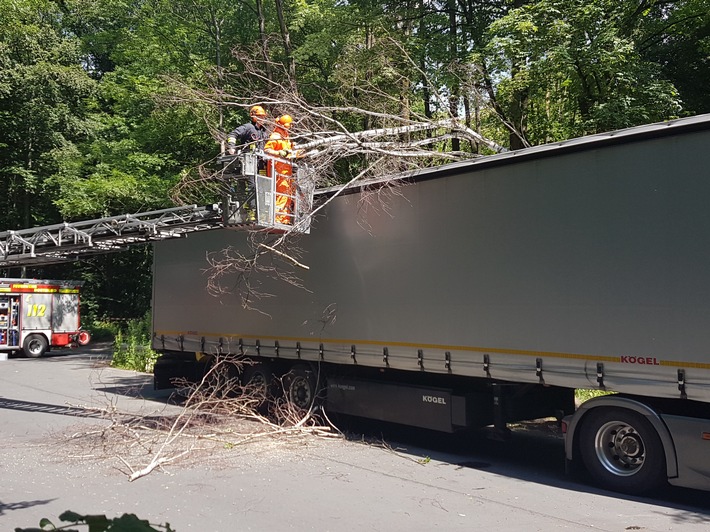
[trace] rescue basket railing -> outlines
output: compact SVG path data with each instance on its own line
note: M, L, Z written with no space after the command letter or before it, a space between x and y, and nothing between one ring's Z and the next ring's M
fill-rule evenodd
M232 156L225 156L219 160L224 164L225 174L230 182L230 191L224 199L223 213L225 226L237 229L252 225L254 229L262 228L276 231L309 233L315 185L303 166L290 159L272 156L259 151L253 151Z

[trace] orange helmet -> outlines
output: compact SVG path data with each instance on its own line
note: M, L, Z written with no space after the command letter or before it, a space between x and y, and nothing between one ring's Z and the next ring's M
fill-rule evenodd
M287 129L291 127L293 120L291 116L287 114L281 116L276 119L276 123L281 126Z
M258 105L256 105L250 108L250 116L254 117L255 116L261 117L265 117L266 115L264 108Z

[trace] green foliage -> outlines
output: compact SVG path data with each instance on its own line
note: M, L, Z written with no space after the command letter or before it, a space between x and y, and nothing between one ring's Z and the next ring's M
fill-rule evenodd
M114 341L117 334L119 333L120 329L114 322L96 320L91 322L83 321L83 328L89 331L93 342L108 341Z
M662 78L659 65L643 60L637 38L641 15L630 11L627 4L605 0L588 1L540 0L511 11L490 25L490 40L486 50L495 76L500 78L497 88L497 96L504 113L512 116L515 108L522 112L517 118L525 121L528 142L535 144L677 117L682 110L678 91L670 81Z
M115 335L113 359L111 365L118 368L127 369L151 373L159 354L155 352L150 347L152 331L152 323L150 311L141 319L128 320L125 327L120 328Z
M575 389L575 398L580 404L590 399L597 397L613 394L615 392L610 392L605 390L597 389Z
M0 222L4 227L15 228L55 221L56 212L51 203L55 190L48 178L77 153L75 147L91 134L91 127L86 121L88 110L87 104L96 89L95 83L81 66L80 41L63 30L60 6L51 1L21 2L2 0L0 4L0 130L4 131L0 149Z
M69 524L58 526L54 525L48 518L40 519L39 528L15 528L15 532L42 532L59 530L63 530L69 532L78 532L78 529L72 527L80 526L85 527L88 532L176 532L167 523L164 525L152 525L146 520L141 520L134 514L124 514L119 517L110 519L103 515L82 515L72 511L66 511L59 516L60 521Z
M639 29L640 54L645 61L660 66L662 77L672 82L679 92L686 114L710 113L710 100L707 88L710 83L710 0L679 0L669 5L659 2L649 3L641 18Z

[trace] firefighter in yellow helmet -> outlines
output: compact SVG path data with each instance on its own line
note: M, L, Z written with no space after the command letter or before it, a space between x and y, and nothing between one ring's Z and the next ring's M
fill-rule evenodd
M290 138L290 130L293 120L289 114L277 117L274 130L264 148L264 153L279 158L268 161L267 169L267 175L276 179L275 218L275 223L293 225L293 213L295 188L292 177L293 170L291 161L289 159L295 156L295 150Z
M255 150L263 150L264 144L268 137L268 131L266 127L267 114L262 106L256 105L250 108L250 122L239 126L227 135L227 153L233 156L236 152L238 146L242 149Z

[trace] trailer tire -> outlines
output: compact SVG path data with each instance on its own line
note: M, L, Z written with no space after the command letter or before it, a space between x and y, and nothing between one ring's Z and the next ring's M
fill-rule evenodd
M30 358L38 358L43 356L48 351L48 341L42 334L31 334L24 339L23 346L24 355Z
M275 391L274 386L274 375L269 364L262 362L257 362L243 367L241 375L241 384L246 394L254 394L254 397L257 402L255 408L259 412L264 412L272 399Z
M309 410L315 402L317 391L317 377L310 367L305 365L295 365L284 377L284 387L287 401L298 408L304 410Z
M240 384L238 362L231 356L219 355L221 356L209 357L203 368L205 377L205 383L208 388L208 393L213 394L217 397L222 398L232 398L238 396L241 388Z
M623 408L599 408L592 409L585 417L581 426L579 443L581 457L593 480L602 487L623 493L640 494L651 492L665 485L667 481L666 463L663 445L654 427L643 415Z

